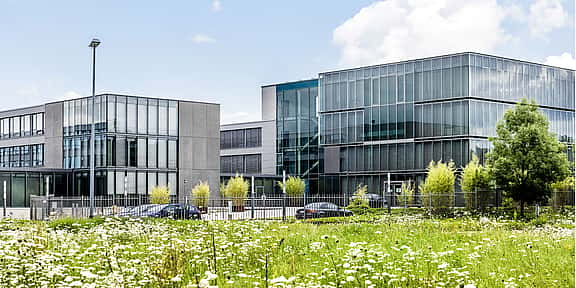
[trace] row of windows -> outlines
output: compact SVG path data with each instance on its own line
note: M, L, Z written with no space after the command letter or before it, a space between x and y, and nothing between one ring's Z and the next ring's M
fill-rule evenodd
M96 167L127 167L176 169L178 164L177 157L178 153L177 140L173 139L159 138L147 138L125 137L108 135L108 136L97 135L95 141L95 152L96 156L95 163ZM86 168L90 166L89 140L89 136L65 137L64 142L64 168Z
M230 149L245 148L262 147L262 127L257 128L252 128L232 130L222 131L220 133L220 149Z
M574 82L573 77L567 77L568 71L536 65L526 65L518 65L519 69L502 70L495 67L471 67L471 96L511 101L519 101L523 98L534 100L540 105L574 109Z
M177 189L178 185L177 178L177 173L170 172L166 173L162 172L130 171L108 171L106 177L107 189L106 193L110 195L114 194L121 195L125 193L130 194L148 195L155 186L165 186L169 188L171 195L177 195Z
M220 156L221 168L221 173L238 173L257 174L261 174L261 154L253 154L249 155Z
M98 131L134 134L163 135L178 136L178 102L174 101L127 96L107 95L96 96L95 116L96 130ZM92 101L90 97L80 99L65 101L63 111L64 115L63 122L65 136L79 135L90 133L92 113L91 107Z
M287 148L301 147L310 144L316 147L317 143L317 139L315 138L318 133L318 129L317 118L306 118L300 117L297 119L283 120L282 122L277 124L277 134L280 141L277 141L278 151Z
M443 136L468 135L468 101L453 101L449 102L429 104L415 105L415 111L416 137L438 137Z
M34 145L30 145L10 147L6 147L0 148L0 167L35 167L44 165L44 144L36 144Z
M468 66L463 67L455 67L429 71L394 75L368 79L325 84L321 93L324 106L322 111L357 108L374 105L381 105L418 101L422 101L460 97L468 95Z
M456 167L464 166L469 161L468 140L448 140L444 141L438 141L416 142L391 144L356 146L342 147L340 151L340 172L364 172L406 170L424 170L432 160L436 161L440 160L447 161L451 160L455 162Z
M16 138L29 136L40 135L44 134L44 112L32 114L16 116L0 119L0 138L5 139L12 138Z
M513 108L515 106L511 104L496 103L481 101L470 101L470 135L479 136L492 137L497 136L496 131L497 122L501 120L506 110ZM575 124L574 120L575 116L574 112L565 111L543 108L539 108L539 111L545 115L549 122L549 131L557 135L558 139L563 142L572 143L574 142L574 130L573 128Z

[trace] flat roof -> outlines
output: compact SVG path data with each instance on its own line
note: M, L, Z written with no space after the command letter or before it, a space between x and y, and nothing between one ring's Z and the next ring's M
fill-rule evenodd
M348 71L353 71L353 70L369 68L373 68L385 65L389 65L400 64L408 62L416 61L433 59L466 54L472 54L503 59L512 61L521 62L529 64L543 66L552 68L565 70L573 72L576 71L572 69L555 66L519 59L511 58L495 55L476 52L466 51L467 52L462 52L432 56L420 58L409 59L398 61L376 64L364 66L360 66L356 67L337 70L332 70L318 73L320 74L318 75L327 74Z
M284 82L271 84L262 85L261 88L274 86L285 85L294 84L302 82L305 82L317 80L319 79L316 76L315 78L305 79L301 80L291 81Z
M129 97L144 98L148 99L165 100L182 102L195 103L202 104L221 105L218 103L199 101L188 100L173 98L166 98L154 97L138 95L120 94L110 93L100 93L102 94L97 94L94 96L120 96ZM58 103L73 100L83 99L93 97L91 96L82 96L84 97L80 97L62 100L49 102L45 103L46 104Z

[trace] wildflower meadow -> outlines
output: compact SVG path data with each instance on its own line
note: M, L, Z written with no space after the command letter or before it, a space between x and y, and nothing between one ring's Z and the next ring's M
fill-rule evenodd
M66 219L44 222L9 220L0 220L0 287L466 287L574 287L574 223L569 217L553 221L521 222L492 218L464 217L453 219L432 219L421 216L378 215L366 223L360 217L352 218L345 224L323 224L307 222L245 221L178 221L165 219L97 218L89 220Z

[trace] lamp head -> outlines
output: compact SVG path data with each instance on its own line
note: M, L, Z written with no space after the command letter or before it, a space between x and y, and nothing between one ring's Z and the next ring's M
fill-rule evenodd
M89 47L95 48L99 46L101 42L100 41L99 39L95 38L93 38L89 45Z

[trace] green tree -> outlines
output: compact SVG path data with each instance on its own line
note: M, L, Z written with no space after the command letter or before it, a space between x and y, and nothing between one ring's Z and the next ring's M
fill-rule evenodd
M422 193L422 202L423 206L428 208L432 213L439 214L445 213L449 208L453 206L455 177L454 170L454 162L443 163L442 161L435 162L431 161L427 169L427 176L423 184L421 184L419 188Z
M496 129L497 137L490 137L494 149L488 154L488 164L491 168L492 176L498 186L504 190L507 196L520 203L520 217L524 216L524 205L545 200L550 196L551 190L550 184L568 177L569 171L569 164L565 152L565 148L549 130L549 123L545 116L538 111L535 102L529 103L524 99L513 109L506 111L502 120L498 122Z
M208 206L209 197L210 193L210 189L209 185L205 182L200 181L197 185L192 188L191 194L194 204L199 208L203 210Z
M490 199L490 193L488 189L490 184L490 174L488 168L480 164L477 156L473 153L472 159L464 168L460 179L460 183L462 191L465 192L466 207L471 210L474 209L478 209L482 210L487 206Z
M286 193L288 196L295 197L302 196L305 190L305 182L299 177L289 176L286 180ZM283 182L279 181L277 183L281 190L284 188Z
M150 194L150 203L153 204L169 204L170 202L170 192L168 187L166 186L154 186Z

